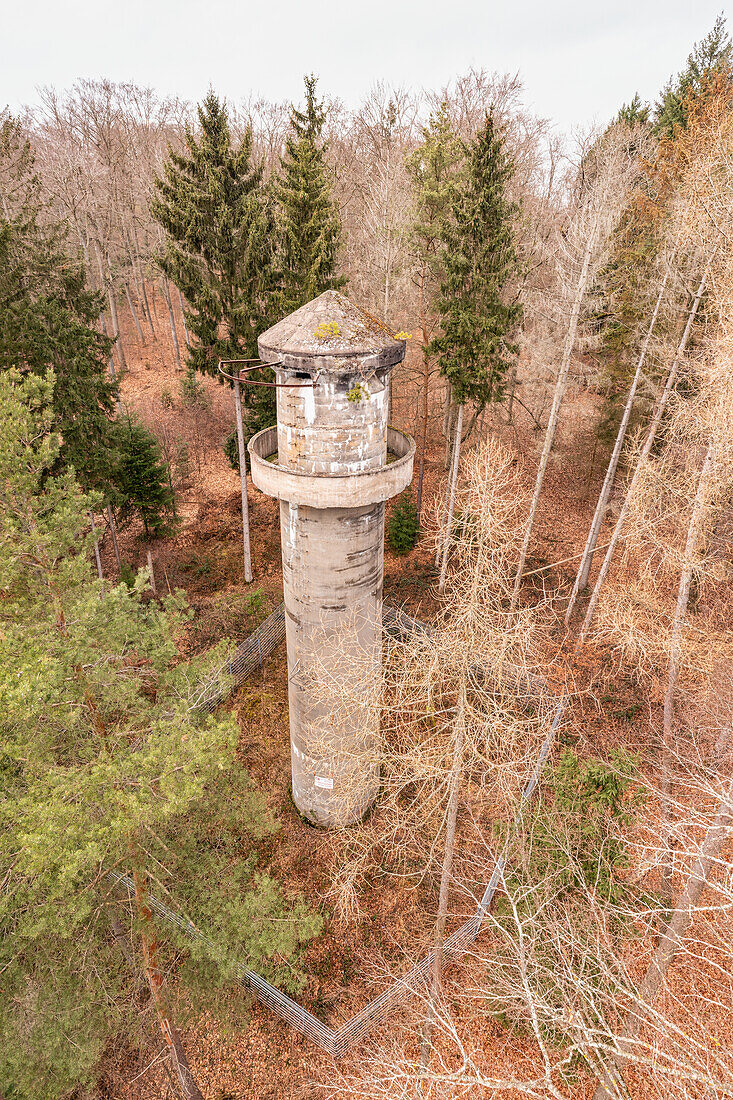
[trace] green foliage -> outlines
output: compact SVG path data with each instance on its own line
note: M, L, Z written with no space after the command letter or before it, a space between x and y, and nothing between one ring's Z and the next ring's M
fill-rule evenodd
M506 188L514 169L505 154L491 115L487 114L484 125L478 132L470 148L465 179L451 200L450 215L443 224L443 274L438 302L442 334L431 342L429 352L439 357L441 373L450 381L455 401L460 405L472 400L479 408L503 396L504 376L517 352L509 337L522 315L518 302L506 302L506 285L518 269L513 226L518 208L506 198Z
M305 105L302 111L292 106L290 120L290 132L287 138L279 176L274 185L279 239L280 297L280 313L288 313L329 289L337 289L345 284L345 279L336 275L336 264L341 238L341 225L337 205L331 196L331 172L326 159L326 145L322 137L325 115L324 105L316 98L316 77L305 76Z
M85 270L69 255L63 229L51 220L40 201L32 154L16 123L7 117L0 126L0 178L5 216L0 217L0 372L16 368L44 377L49 370L54 371L54 416L62 440L55 469L73 467L84 486L102 489L106 495L114 495L116 459L112 421L115 412L116 384L106 376L112 342L97 331L102 298L85 287Z
M422 129L423 141L407 159L406 168L413 187L414 215L410 233L411 244L420 263L424 265L428 297L432 296L443 278L446 241L451 214L460 194L466 149L453 132L450 124L447 104L443 103L436 114L431 115L427 126Z
M179 389L181 404L187 408L198 408L204 410L210 410L212 405L211 397L198 374L193 367L189 367L181 380Z
M158 536L170 532L174 506L174 495L171 488L169 470L162 457L160 448L156 440L140 421L128 414L118 424L118 445L121 456L118 477L118 482L124 495L122 510L123 515L128 515L134 511L141 516L146 536Z
M637 92L629 104L623 104L618 113L615 119L615 123L621 123L631 128L640 124L647 125L650 120L650 113L651 109L649 104L643 102Z
M166 232L166 243L159 264L187 301L186 322L193 339L187 352L190 367L221 379L217 369L220 360L257 357L257 337L274 319L275 268L274 263L275 231L270 205L262 180L262 164L252 164L252 134L247 129L238 148L233 144L226 105L211 90L198 109L199 134L187 129L183 154L169 150L162 177L156 179L151 211ZM245 387L245 401L255 423L274 422L274 392L267 387Z
M261 958L260 972L287 991L296 992L304 985L304 975L293 963L300 946L321 932L323 921L302 902L289 903L272 877L259 871L251 842L277 834L280 826L266 806L266 798L254 789L245 770L235 762L206 788L206 812L197 816L179 836L181 822L172 820L168 831L161 835L161 845L175 846L175 856L164 856L165 848L159 848L175 884L172 893L173 909L185 915L224 949L218 953L206 945L193 944L182 934L174 940L189 956L181 975L187 998L196 995L200 1008L210 1005L218 987L237 980L235 964L245 958ZM221 879L222 866L228 870ZM218 888L210 889L215 880Z
M357 381L351 389L347 393L347 401L353 404L357 404L369 397L369 391L362 386L360 382Z
M222 939L204 958L198 947L180 974L185 983L196 963L223 983L232 975L227 960L235 955L246 965L259 965L271 957L274 974L320 924L299 905L290 906L272 880L259 871L252 844L278 827L234 757L238 731L231 717L201 717L191 705L195 688L211 663L178 664L176 639L190 613L180 595L160 603L144 601L145 572L133 582L102 590L90 567L89 509L99 507L99 496L83 494L70 472L50 477L61 446L49 404L55 380L7 371L0 374L0 591L0 865L4 885L0 897L0 966L4 1007L0 1017L0 1075L4 1094L29 1100L55 1100L93 1085L99 1056L116 1035L135 1036L138 1008L133 998L141 975L128 973L109 924L112 917L137 937L141 928L104 874L112 866L147 882L152 870L167 883L173 902L186 906ZM167 926L160 925L161 951L171 953L176 944ZM194 993L206 983L191 976Z
M320 342L327 342L336 339L341 333L340 327L337 322L321 322L316 328L314 332L314 337Z
M717 18L711 31L699 42L695 44L687 60L687 67L667 83L655 108L655 131L659 136L674 138L677 129L685 127L687 120L686 102L691 92L699 91L710 74L730 68L733 45L727 30L726 18L722 13Z
M597 759L580 760L571 749L565 749L547 783L547 795L525 813L525 833L532 838L525 857L523 876L538 882L551 879L555 896L591 891L599 899L618 906L627 898L627 886L617 874L627 866L627 854L622 829L630 825L638 798L631 793L637 768L634 759L622 750L613 750L607 763Z
M135 584L136 574L132 567L128 562L123 560L121 563L120 575L120 579L122 583L126 584L128 588L133 588Z
M414 548L419 536L419 526L416 507L409 487L401 496L393 508L388 527L388 538L391 549L398 554L407 554Z
M566 749L545 783L542 799L524 810L521 829L512 849L505 893L495 905L492 920L498 934L491 968L485 972L486 1003L504 1024L528 1032L538 1028L546 1042L559 1046L574 1045L593 1028L604 1026L604 1011L596 1006L614 994L608 983L618 977L616 935L631 928L630 918L640 899L638 892L619 875L628 865L624 832L632 825L639 798L633 791L636 769L634 760L622 751L611 753L608 764L598 759L582 760Z
M239 473L240 471L238 439L238 435L236 427L226 436L223 446L224 453L232 469ZM245 464L248 472L250 468L250 463L248 451L245 446Z

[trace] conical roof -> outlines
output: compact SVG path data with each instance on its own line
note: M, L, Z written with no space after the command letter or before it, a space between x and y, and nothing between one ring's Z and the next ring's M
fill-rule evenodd
M361 365L371 368L391 365L404 359L405 341L396 339L387 326L334 290L329 290L278 322L259 337L258 344L261 358L267 362L282 361L284 366L294 368L315 366L313 360L320 360L319 368L337 372L346 372L354 369L353 359L359 359Z

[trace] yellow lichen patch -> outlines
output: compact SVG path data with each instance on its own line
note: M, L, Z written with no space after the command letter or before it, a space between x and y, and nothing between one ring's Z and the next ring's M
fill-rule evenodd
M337 337L342 333L337 323L333 322L321 322L316 328L314 334L315 339L322 343Z

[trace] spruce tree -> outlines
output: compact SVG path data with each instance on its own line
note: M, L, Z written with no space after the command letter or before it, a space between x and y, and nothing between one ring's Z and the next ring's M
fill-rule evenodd
M161 178L156 178L151 212L167 233L160 264L167 277L179 288L187 304L186 321L191 338L187 365L222 380L218 372L219 360L257 358L257 337L276 319L273 311L275 234L271 210L262 181L263 166L252 161L252 133L248 129L237 147L232 139L226 105L211 90L198 108L199 133L186 129L184 153L170 151ZM275 422L274 390L250 385L244 389L248 432L252 433ZM261 378L272 378L269 370Z
M687 67L666 85L656 106L655 115L655 132L661 137L674 138L676 129L685 127L687 120L687 101L691 93L699 92L707 78L717 72L730 70L733 47L726 25L726 18L722 13L717 18L711 31L701 41L696 43L687 60Z
M121 1037L134 1043L138 1031L140 977L150 985L152 1006L167 1042L175 1035L173 998L152 972L157 954L183 961L176 974L183 994L216 1009L221 987L231 981L233 960L256 966L294 990L300 973L287 961L321 925L300 903L288 904L269 875L255 873L255 860L241 857L243 848L278 827L234 757L238 729L230 716L201 717L192 705L195 685L205 664L178 665L177 640L190 613L179 596L160 604L141 599L147 580L142 572L134 585L101 589L90 568L89 510L99 506L99 497L84 495L70 471L52 477L60 446L50 402L54 377L0 373L0 668L0 812L0 966L3 1006L0 1016L0 1079L4 1096L54 1100L94 1088L100 1056ZM165 877L167 900L222 948L200 940L195 948L174 930L152 921L146 900L152 873ZM135 881L132 900L108 879L111 869Z
M390 548L396 553L401 555L409 553L415 547L419 534L419 523L415 504L409 487L393 507L388 527L388 536Z
M474 417L488 404L502 399L506 375L517 349L510 339L522 313L518 302L507 302L506 285L518 268L513 223L519 208L507 198L506 189L514 168L504 152L500 136L496 131L491 114L487 114L469 149L467 168L461 189L455 194L444 230L444 276L440 286L438 309L442 331L429 345L429 352L438 356L441 372L450 384L452 399L458 405L448 499L442 543L438 550L436 564L440 564L440 588L445 581L462 439L465 404L474 404Z
M336 275L336 265L341 236L341 224L337 206L331 195L331 174L326 157L327 146L322 137L325 114L323 103L316 99L316 76L305 76L305 108L301 111L293 105L290 118L291 129L287 139L279 177L273 186L278 210L280 286L279 314L289 313L325 291L343 286L345 279Z
M119 456L117 482L123 495L121 509L124 518L135 512L142 518L145 534L153 537L169 533L171 519L175 504L169 469L162 456L159 444L141 422L128 413L117 424L117 444Z
M199 133L186 129L184 153L169 151L162 178L156 177L151 212L167 233L160 264L168 278L179 288L187 303L186 319L192 342L187 354L190 366L214 376L220 359L257 356L257 337L269 321L268 305L271 288L271 238L262 182L262 165L252 163L252 134L248 129L237 148L232 141L226 105L211 90L198 108Z
M410 232L411 248L417 262L416 274L423 369L422 416L416 506L418 525L421 517L423 483L429 414L429 394L432 359L430 346L436 319L435 315L438 290L445 275L446 233L450 215L461 185L460 174L465 155L465 148L452 130L445 101L423 129L423 141L407 159L406 168L412 184L414 211Z
M503 397L505 375L516 353L511 337L521 316L520 304L506 301L506 285L518 269L513 224L519 208L505 194L514 169L505 153L491 115L487 115L469 150L467 169L463 185L454 196L444 230L444 274L437 300L442 332L431 342L429 350L439 358L441 372L449 381L457 405L473 402L477 410Z
M115 448L113 424L117 390L107 371L112 342L97 329L102 297L86 288L84 268L70 254L63 226L56 224L43 204L32 151L17 122L7 115L0 125L0 372L15 367L41 376L53 369L55 380L54 408L55 424L63 441L57 460L58 467L73 466L84 486L101 488L108 496L114 495Z

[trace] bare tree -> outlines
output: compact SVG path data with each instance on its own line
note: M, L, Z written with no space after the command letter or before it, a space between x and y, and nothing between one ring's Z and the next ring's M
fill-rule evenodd
M522 579L542 488L558 425L560 410L565 393L583 303L591 274L598 268L604 257L610 234L617 222L637 170L635 157L630 149L629 136L621 126L606 133L592 151L596 160L596 178L581 191L579 207L565 235L565 248L571 271L577 269L567 330L543 447L541 454L511 601L512 610L518 605Z

